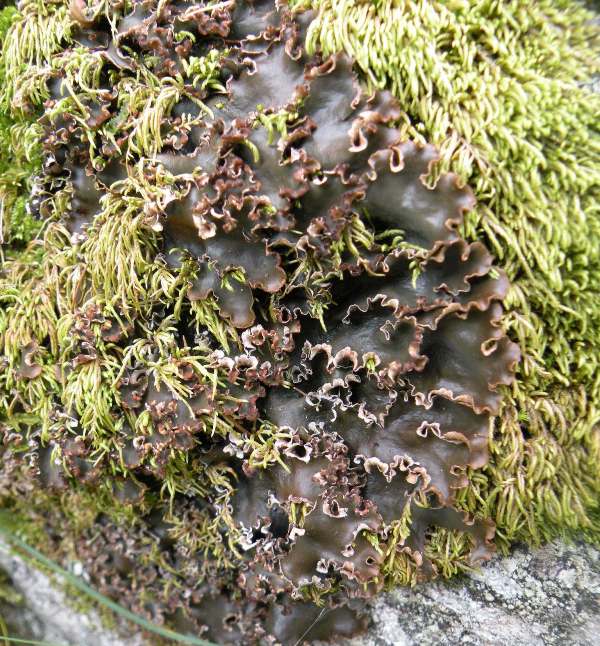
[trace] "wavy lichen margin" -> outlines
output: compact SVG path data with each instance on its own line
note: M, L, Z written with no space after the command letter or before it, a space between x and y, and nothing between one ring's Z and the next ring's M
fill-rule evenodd
M465 493L467 503L472 510L482 504L476 495L482 495L485 505L496 514L501 528L505 528L505 540L521 536L536 540L565 526L591 526L585 508L592 502L589 492L594 490L594 470L597 460L593 441L590 445L590 431L596 422L593 409L581 394L575 396L562 387L567 371L560 366L561 356L555 348L556 344L565 349L556 330L548 340L557 365L544 366L539 355L539 365L529 364L535 375L523 375L521 381L526 384L528 379L536 388L522 387L498 424L504 424L502 435L496 438L491 451L499 451L494 461L502 467L490 473L480 485ZM512 325L520 330L529 347L536 344L538 356L545 343L545 332L538 315L532 313L530 321L526 309L513 308ZM522 305L530 300L532 284L519 278L517 269L513 267L512 272L517 278L516 284L524 287L511 298L517 298ZM504 223L489 226L487 237L492 242L510 234L511 229ZM578 280L585 282L597 267L594 254L590 251L592 272L585 269ZM497 255L511 255L512 244L499 242L496 248ZM523 254L519 261L529 262L527 244L520 243L515 249ZM593 338L593 327L582 323L581 328L586 334L586 344ZM451 9L458 15L467 9L465 3L454 3ZM584 209L592 218L588 233L593 232L593 213L588 202ZM529 394L546 385L550 395ZM561 482L571 482L575 498L569 499L569 487L561 486ZM524 437L521 427L526 425L534 437ZM531 300L534 308L540 308L538 297L534 294ZM569 325L573 324L572 313L563 310ZM493 482L504 485L504 490L494 492ZM576 40L568 47L581 47L584 39ZM484 196L483 205L489 202L482 187L477 190ZM510 123L503 135L508 142L510 135ZM566 185L572 180L571 174L565 170ZM580 138L582 129L580 123L575 130ZM556 451L556 466L549 458ZM585 442L591 447L587 460ZM562 329L561 317L558 317L558 331ZM543 486L528 488L529 482ZM424 126L434 128L431 119ZM572 453L568 450L569 442L574 444ZM464 177L465 171L453 166ZM544 372L557 373L549 378ZM581 472L584 478L572 478ZM554 425L554 430L546 429L549 424ZM441 3L436 6L440 11L444 8ZM539 238L528 232L539 244ZM581 259L587 252L575 256ZM557 468L559 479L554 481ZM539 499L533 500L534 490ZM556 499L555 488L561 497ZM411 51L419 51L415 44ZM573 63L573 55L566 58ZM584 305L589 302L584 294ZM518 508L525 500L524 509ZM516 339L521 337L512 330ZM556 325L552 316L550 324ZM549 304L544 311L552 309Z
M155 26L165 16L148 15L144 20L144 10L122 19L114 33L106 33L106 26L94 17L79 17L80 26L74 38L89 48L75 47L64 51L44 70L48 84L43 125L47 129L44 174L40 178L34 209L49 222L44 242L46 256L40 264L41 275L32 277L50 307L37 311L44 326L31 326L26 307L18 302L20 297L28 298L30 288L12 295L4 332L4 347L7 354L6 403L15 452L32 449L30 467L48 488L65 489L68 481L82 479L82 484L95 484L118 498L140 506L146 488L128 471L138 469L138 475L169 477L161 489L180 496L177 509L181 511L181 496L194 490L203 498L207 487L227 483L227 473L220 474L221 481L205 482L206 468L192 485L187 470L194 476L200 475L194 463L186 466L185 451L193 441L191 433L206 429L203 419L190 418L161 383L185 400L189 388L199 415L214 412L213 432L217 429L224 438L233 434L214 406L215 394L222 395L223 384L216 370L211 396L207 398L206 386L197 381L206 378L209 356L190 354L187 339L181 343L176 323L185 329L185 323L181 321L182 304L188 317L186 293L193 304L189 282L194 291L202 288L196 285L197 276L172 263L167 242L199 255L216 254L204 269L244 285L247 275L250 286L269 292L278 290L285 276L277 263L271 267L276 284L255 273L257 264L242 264L243 272L229 278L227 256L221 267L220 245L240 246L230 212L244 207L248 201L253 209L247 214L256 224L249 223L244 235L257 237L259 229L276 233L272 243L299 249L302 272L310 279L291 291L300 293L291 299L298 304L279 306L277 299L269 307L275 311L287 309L286 320L308 314L313 305L319 305L319 297L328 295L326 277L343 270L384 274L394 265L393 275L401 281L390 293L375 285L366 305L358 305L361 313L381 296L384 308L399 308L398 317L410 314L414 321L393 322L395 314L389 309L384 331L385 338L401 333L415 336L409 345L408 355L399 362L391 357L387 371L379 370L388 380L411 369L423 370L425 357L417 355L422 337L428 345L429 330L435 329L443 306L444 314L458 313L459 319L465 318L470 307L482 311L490 305L490 299L501 298L503 289L490 291L483 284L478 284L474 302L461 304L464 292L471 290L471 279L476 283L490 270L491 259L482 248L446 245L455 239L462 212L473 204L469 191L456 186L455 176L442 177L436 191L429 190L420 179L435 157L433 148L400 143L396 130L385 125L398 112L388 95L363 100L356 96L357 87L350 73L351 63L344 57L333 57L305 73L304 62L296 63L282 39L294 25L287 25L280 38L278 29L262 44L273 52L259 60L267 68L282 64L296 69L289 91L300 88L306 100L302 107L310 115L285 135L283 150L287 149L287 140L301 163L298 177L291 164L279 164L282 184L273 187L268 180L277 168L278 153L261 139L261 130L252 130L254 117L249 122L244 117L254 113L258 99L266 110L260 109L261 117L279 116L267 100L271 95L254 96L253 84L258 86L258 56L252 74L243 72L246 62L241 67L235 57L227 62L232 69L242 69L238 85L230 77L233 102L224 101L218 95L206 103L215 113L234 111L234 127L226 127L222 142L228 146L248 140L263 162L246 170L244 160L219 143L219 137L212 137L217 155L216 186L219 189L204 207L197 189L203 185L205 172L187 178L185 171L177 184L169 183L169 174L155 171L155 160L140 158L137 164L142 172L136 173L118 162L118 140L126 143L127 158L159 153L161 137L168 137L168 148L157 156L156 161L179 176L187 165L196 171L197 157L201 158L207 152L209 166L204 170L211 174L211 146L206 151L204 125L179 118L166 120L170 111L195 105L182 95L203 99L205 94L196 95L194 85L203 77L195 71L190 74L191 61L181 60L160 42L172 38L169 28ZM423 560L430 572L435 572L436 554L424 554L425 536L407 546L392 564L396 552L408 536L412 516L421 533L426 534L438 512L422 510L423 499L410 514L404 514L388 545L390 570L385 572L392 580L413 580ZM404 169L407 183L406 196L414 195L420 207L431 207L435 217L414 218L415 205L409 198L402 216L408 221L406 240L396 230L389 243L375 243L371 232L364 227L355 209L369 211L384 226L392 224L395 214L379 199L377 189L371 190L371 184L379 176L393 197L396 176ZM251 420L256 416L254 401L262 396L260 385L255 395L252 375L252 356L224 357L217 367L226 368L228 360L246 378L248 404L243 404L244 392L235 389L235 376L230 375L229 413ZM113 82L106 87L106 76L102 81L102 60L122 70L132 71L134 59L126 60L119 46L126 39L144 52L149 47L162 53L149 59L149 64L164 82L154 79L154 86L143 87L147 79L109 70L109 80ZM236 327L245 328L252 324L252 297L242 318L234 319L227 303L231 300L218 281L210 283L209 291L216 297L216 312L221 318L230 318ZM467 442L454 431L445 434L446 421L433 423L440 410L427 415L431 423L417 432L434 444L437 436L443 442ZM435 488L441 500L451 498L455 478L460 480L459 454L449 458L452 461L441 470L451 467L452 477L435 479ZM415 382L414 402L429 410L433 393L453 397L447 386L427 394L434 386ZM82 172L82 166L88 158L87 147L80 147L88 130L100 127L107 140L101 151L90 138L91 167ZM126 570L128 558L119 552L118 542L132 538L119 532L120 528L106 527L107 539L118 543L107 552ZM333 189L321 207L323 216L312 221L312 209L329 193L321 188L327 176L309 185L308 179L321 169L334 174L326 182ZM478 415L495 407L496 397L489 395L477 405L468 393L455 394L458 401L472 404ZM114 91L123 88L125 97L141 97L141 105L135 99L121 106L117 116L117 136L112 125L110 110L120 95ZM330 152L332 155L325 161L319 153L320 132L333 132L336 145ZM472 438L479 457L468 462L481 464L481 450L487 426L483 419L483 428L477 420ZM219 174L235 170L228 188L241 188L243 197L235 199L235 193L221 195ZM169 289L169 281L179 280L163 267L157 253L162 248L169 270L179 270L181 298ZM453 529L461 529L461 517L439 512L450 539ZM262 345L259 333L247 329L242 335L241 342L251 353L255 344ZM230 446L234 454L261 449L239 428L244 445ZM406 277L413 273L413 289L423 290L415 304L404 306L403 299L410 292ZM82 544L81 549L88 550L92 566L98 565L97 575L102 578L103 551L94 555L94 548ZM115 422L123 421L122 415L114 417L120 403L128 410L142 407L142 415L126 416L130 427ZM481 548L489 540L490 525L470 528ZM348 485L357 493L364 485L356 467L348 472ZM270 220L276 214L271 211L262 214L255 209L263 204L263 196L272 204L279 203L278 222ZM348 403L326 394L336 385L325 383L322 393L341 413ZM346 467L342 456L328 477L339 478L343 489ZM121 445L132 432L151 435L143 444ZM104 267L117 267L133 279L124 285ZM222 92L218 79L211 79L210 66L201 86ZM194 226L214 240L206 249L195 239ZM98 482L101 468L111 461L113 480ZM279 369L272 376L261 368L257 378L267 383L282 378ZM374 370L382 358L367 352L365 369ZM464 263L467 274L461 279L452 275L454 263ZM183 65L184 77L175 76L178 85L172 85L171 67ZM376 414L383 419L397 396L390 392L387 404ZM258 262L262 257L279 258L278 254L261 252L260 245L252 251ZM175 154L189 140L199 147L187 154ZM184 426L175 423L171 436L169 417L176 409ZM242 169L252 172L253 181L249 185L239 182ZM403 471L411 465L378 463L389 474L398 466ZM290 196L300 203L308 199L307 213L295 206L292 214ZM383 455L387 461L403 454L406 449L389 446L393 453ZM349 143L347 129L351 122L354 139L351 153L343 152ZM327 108L329 101L342 107L346 125L337 113ZM373 572L381 557L374 552L375 544L369 550ZM431 478L424 469L415 470L414 479L422 475L425 488ZM380 262L376 256L385 250L402 250ZM493 344L481 343L481 352L486 356L494 351ZM430 255L431 268L422 284L420 276ZM368 410L362 410L363 419L370 425L376 420ZM10 469L18 464L7 449L8 478ZM333 73L332 97L323 78ZM383 529L376 515L371 518L371 530ZM283 115L282 124L292 126L297 117ZM261 46L260 39L242 43L242 48ZM133 335L136 342L125 348L118 344ZM183 450L179 464L168 451ZM293 191L286 183L305 178ZM249 199L260 185L259 201ZM381 497L381 486L374 483L374 495ZM220 462L227 460L216 451L212 458ZM402 397L407 397L409 411L411 395L405 387ZM220 517L226 519L225 506L220 502ZM133 228L136 227L139 235L132 246ZM162 127L160 133L153 124L156 116ZM395 519L391 508L385 514L389 521ZM271 451L277 456L277 448L284 446L277 441ZM419 246L435 244L429 253ZM293 244L299 228L301 236L297 246ZM65 268L57 277L52 267ZM374 155L370 144L383 149ZM149 29L155 30L152 40L146 37ZM324 94L328 100L323 103L315 98ZM280 341L275 329L274 350ZM115 401L114 384L121 386ZM36 267L23 266L24 275ZM491 329L489 342L499 335ZM497 307L489 312L495 322ZM214 544L206 547L216 557ZM481 550L480 557L489 553L489 547ZM155 377L150 385L148 368ZM347 529L353 534L360 523ZM308 291L303 305L302 288ZM143 545L134 552L143 556ZM489 275L494 284L501 277ZM411 558L414 562L414 572L409 571ZM456 299L446 313L447 302ZM368 511L357 507L358 516ZM167 203L160 203L164 196L170 197ZM240 105L249 99L250 103L242 109ZM493 391L498 381L489 382ZM117 587L118 595L128 591ZM319 589L314 590L315 596L321 598ZM382 352L388 354L383 339ZM178 298L171 316L174 297ZM99 532L106 523L98 522ZM314 500L308 500L310 513ZM193 82L184 82L184 78L194 78ZM24 437L30 438L26 450ZM264 456L266 466L272 458ZM318 317L323 322L323 307ZM367 445L360 451L372 451ZM221 232L221 218L226 225ZM300 582L303 577L290 576ZM178 16L167 15L166 21ZM233 336L241 350L240 340ZM19 264L12 266L19 273ZM339 556L332 555L332 564ZM217 336L215 327L209 330Z
M330 0L294 3L314 8L316 16L307 33L308 49L319 47L328 53L344 50L354 56L370 84L391 89L406 110L402 118L407 135L441 146L440 171L451 169L473 187L479 206L467 217L464 230L467 239L486 241L512 281L502 325L524 350L523 364L495 425L489 466L473 477L462 498L466 510L484 509L497 522L497 538L504 549L517 540L536 543L577 530L599 538L600 462L600 338L598 288L600 281L600 145L597 117L600 109L600 95L594 88L600 68L598 53L599 32L594 13L581 4L562 0L545 0L534 3L455 2Z

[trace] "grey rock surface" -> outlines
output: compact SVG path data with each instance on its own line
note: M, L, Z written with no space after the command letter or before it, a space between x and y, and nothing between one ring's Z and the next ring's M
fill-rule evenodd
M83 614L75 611L73 605L69 604L58 580L54 580L31 565L25 560L13 554L10 548L0 537L0 568L10 579L14 589L22 599L22 603L14 604L0 603L0 615L6 623L10 635L47 642L53 646L147 646L140 637L133 634L125 639L104 628L98 615L94 613Z
M534 551L519 546L507 557L497 557L480 571L458 580L430 583L411 590L397 589L376 602L373 611L373 625L367 636L352 641L352 646L470 645L485 646L550 646L559 645L586 646L600 643L600 550L584 543L568 544L554 542Z
M450 581L440 581L409 589L400 589L382 596L373 606L373 626L365 636L346 642L346 646L476 645L481 646L553 645L590 646L600 643L600 550L584 543L566 544L557 541L533 551L522 547L515 548L509 557L498 557L474 574ZM65 601L64 593L45 575L13 555L0 542L0 567L10 575L15 589L24 597L24 606L0 606L0 615L24 637L42 640L61 646L140 646L145 642L137 635L124 637L103 629L98 616L77 614Z

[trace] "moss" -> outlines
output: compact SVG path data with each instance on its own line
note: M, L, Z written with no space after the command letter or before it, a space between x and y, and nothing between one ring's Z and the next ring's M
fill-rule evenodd
M27 116L13 113L5 100L0 100L0 250L3 246L22 247L37 234L41 225L28 213L26 205L31 189L33 176L39 167L41 159L40 155L39 132ZM14 6L7 6L0 10L0 42L3 42L11 26L18 20L19 15ZM5 87L8 82L6 64L3 57L0 61L0 88Z

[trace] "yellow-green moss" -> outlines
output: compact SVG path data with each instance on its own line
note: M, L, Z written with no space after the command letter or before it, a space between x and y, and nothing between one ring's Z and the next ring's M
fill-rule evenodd
M371 2L316 0L317 14L308 34L309 44L329 52L345 49L355 56L367 83L393 89L404 107L403 130L407 137L438 144L443 156L436 172L450 168L474 188L479 204L463 228L467 238L484 240L510 275L513 286L506 302L505 327L525 352L519 375L494 426L489 466L472 474L470 486L461 493L461 505L479 515L495 518L501 547L520 539L536 542L569 530L597 531L600 460L598 433L600 402L599 330L600 226L598 199L600 141L597 132L600 100L588 87L598 66L594 52L595 31L588 24L592 14L571 1L545 0L537 3L394 1ZM68 345L75 277L87 272L101 306L132 316L161 302L175 303L187 282L184 273L174 275L154 260L153 240L141 237L127 209L138 210L145 191L160 189L129 178L131 191L107 200L88 240L74 253L58 229L40 236L12 262L0 288L0 334L15 363L19 345L49 337L53 363L58 361ZM93 73L89 60L59 58L70 34L66 2L28 1L5 41L3 109L10 139L0 139L0 147L34 165L36 125L26 118L45 97L44 79L52 65L71 64L71 74ZM50 398L56 396L90 417L99 439L99 450L107 433L101 413L114 393L115 375L124 359L109 347L99 359L100 376L73 372L64 390L50 371L19 395L36 404L28 416L11 415L12 384L1 380L0 404L14 426L40 424L48 434ZM138 152L150 154L156 149L149 119L173 99L163 87L146 87L147 79L140 79L133 91L121 98L124 111L147 107L148 122L130 137ZM464 568L465 538L442 530L430 544L430 555L445 576ZM209 305L193 314L225 344L236 332L224 328ZM395 583L413 582L411 559L395 553L386 570ZM185 466L174 461L165 492L186 491ZM274 429L265 428L256 448L256 462L270 460ZM32 233L16 234L23 211L11 206L11 237L24 242ZM106 491L86 501L86 510L105 511ZM159 330L147 334L169 348L169 321ZM32 170L30 165L20 184L22 205ZM9 174L0 167L0 191ZM70 517L72 499L60 502ZM209 81L212 71L203 68L202 73Z
M28 134L29 120L21 119L12 114L5 103L0 103L0 245L23 245L31 239L40 225L27 213L26 204L31 184L31 179L39 162L39 136L30 136L25 143L23 136ZM14 6L8 6L0 10L0 42L4 41L10 28L18 20L18 13ZM0 87L4 87L7 81L5 59L0 57Z

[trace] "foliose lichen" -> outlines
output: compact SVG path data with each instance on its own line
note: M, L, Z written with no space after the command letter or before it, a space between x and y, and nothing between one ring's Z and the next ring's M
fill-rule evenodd
M361 92L346 55L308 55L303 46L311 14L272 13L272 3L207 6L183 3L120 5L72 3L68 20L62 3L56 3L64 35L61 48L12 102L45 100L45 160L31 207L46 226L42 257L37 267L27 255L10 267L8 306L2 326L6 366L2 394L9 440L3 453L6 497L55 495L30 491L29 476L37 474L48 491L60 491L60 514L88 502L90 518L72 520L81 529L75 550L102 588L148 617L225 641L275 638L285 643L356 630L355 605L385 584L418 580L450 567L439 560L440 542L463 563L475 562L489 554L492 524L457 511L462 486L474 483L485 463L490 416L499 411L498 385L510 382L517 351L499 330L500 301L508 283L481 245L462 240L463 214L475 204L471 193L437 163L434 148L406 140L401 107L386 93ZM193 592L182 605L177 586Z
M465 516L453 507L455 490L466 483L466 468L485 464L489 418L499 407L498 385L510 383L518 352L497 326L507 283L482 245L464 243L456 231L475 199L452 175L443 175L432 188L425 181L437 156L434 149L404 141L394 126L400 110L389 93L364 94L345 55L308 57L302 46L306 22L268 3L221 7L141 3L110 23L100 9L71 3L73 48L45 76L44 159L32 205L70 274L62 318L46 322L66 335L55 344L50 329L4 339L8 356L5 383L8 437L4 447L5 477L24 469L49 491L85 486L140 509L142 528L165 533L160 560L172 559L176 578L197 577L181 600L147 603L153 575L135 568L145 590L131 590L132 558L145 552L109 523L100 554L84 542L78 552L103 589L158 621L171 620L223 641L301 638L326 603L330 608L322 635L358 629L342 602L372 595L391 577L394 559L403 558L417 579L437 572L425 549L432 526L463 532L472 563L491 553L492 523ZM130 272L131 281L113 292L104 265ZM48 260L44 272L61 267L56 257ZM95 532L107 522L95 517ZM56 274L40 286L49 289Z
M401 3L389 0L373 3L360 0L316 0L310 3L316 14L307 33L307 50L318 49L329 55L343 50L354 58L371 86L391 89L403 108L402 129L409 138L436 144L441 155L439 170L451 170L472 187L479 203L465 218L465 239L484 241L512 281L502 321L510 337L518 341L523 353L514 387L508 392L494 427L491 459L461 494L461 502L470 510L485 510L497 523L496 543L504 550L515 541L534 543L582 531L595 540L600 536L599 514L600 474L600 438L598 424L600 408L598 298L596 286L600 280L599 147L597 116L600 109L597 6L566 0L517 1L513 3L409 0Z

